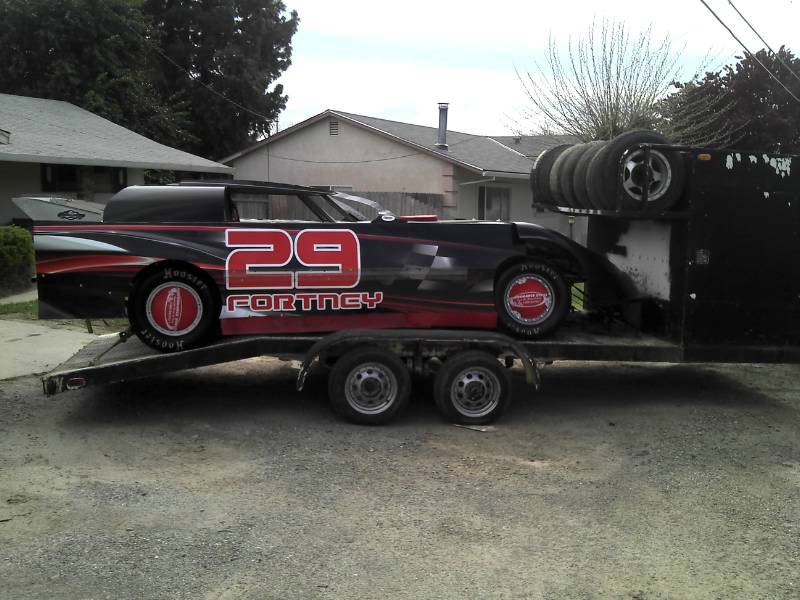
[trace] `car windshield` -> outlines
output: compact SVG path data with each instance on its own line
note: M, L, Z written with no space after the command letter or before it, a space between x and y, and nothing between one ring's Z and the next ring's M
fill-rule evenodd
M371 220L375 218L380 214L392 214L379 203L369 199L341 192L336 192L330 196L330 199L338 205L342 209L347 211L355 216L357 220Z
M310 194L305 197L309 203L314 205L318 210L328 215L334 221L351 221L367 220L362 214L353 214L353 212L348 210L346 206L343 206L335 202L328 196L320 194Z

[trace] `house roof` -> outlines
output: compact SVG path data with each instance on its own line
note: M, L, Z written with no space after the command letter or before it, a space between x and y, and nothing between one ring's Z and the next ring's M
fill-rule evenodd
M579 139L571 135L538 135L534 136L492 136L493 139L517 151L534 160L544 151L551 147L563 144L573 144L580 143Z
M0 129L8 131L7 142L0 144L0 161L69 164L214 173L230 173L230 167L158 143L67 102L20 96L0 94Z
M424 152L483 175L492 174L511 177L523 175L527 177L537 156L547 148L564 143L574 143L578 141L570 136L521 136L518 144L513 136L483 136L448 130L447 135L448 149L436 147L438 128L423 126L329 109L298 124L261 141L239 152L222 159L221 162L228 164L245 155L324 118L336 117Z

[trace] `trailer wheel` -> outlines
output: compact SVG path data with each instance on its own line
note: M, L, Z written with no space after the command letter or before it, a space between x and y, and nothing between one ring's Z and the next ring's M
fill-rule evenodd
M218 313L213 292L205 280L186 268L167 266L142 279L132 292L128 304L128 314L132 329L144 343L163 352L174 352L198 346L208 341L216 332L218 325Z
M566 150L572 145L564 144L549 148L540 154L536 160L531 175L531 184L533 195L533 200L535 204L546 205L554 205L555 201L550 190L550 173L556 159Z
M630 149L640 143L666 144L670 141L662 135L649 131L632 131L620 135L608 142L604 149L596 154L589 166L587 177L589 193L592 202L609 210L615 209L617 202L618 179L621 186L622 208L626 210L637 210L648 213L657 213L668 209L676 203L682 194L685 177L685 165L679 153L654 149L650 151L649 163L645 166L645 153L643 149ZM641 205L649 172L650 179L647 206ZM620 160L624 164L621 176L619 170Z
M408 403L411 385L410 374L398 356L387 350L375 347L353 350L339 358L334 364L328 378L328 392L331 405L335 412L347 420L359 424L383 424L388 422L400 413Z
M569 289L564 279L558 270L545 263L533 261L527 261L522 263L514 264L501 274L495 286L495 303L499 320L505 328L522 337L533 338L544 336L557 328L566 316L570 303Z
M464 424L484 424L492 422L501 416L511 403L511 383L509 373L492 354L482 351L464 351L453 356L447 360L437 374L434 384L434 396L437 407L443 417L453 422Z

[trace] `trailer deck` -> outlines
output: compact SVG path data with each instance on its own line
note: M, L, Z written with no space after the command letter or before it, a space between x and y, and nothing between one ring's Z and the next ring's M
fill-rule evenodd
M303 357L317 344L328 336L322 335L247 336L224 338L208 346L174 353L161 353L147 346L136 338L121 334L102 335L43 377L44 392L48 395L93 385L111 383L154 376L175 371L206 366L261 356ZM678 344L631 331L626 332L591 330L576 325L564 329L550 338L534 341L513 340L490 332L454 330L365 330L347 333L349 338L361 334L359 342L388 343L401 342L433 348L456 344L479 346L504 340L523 349L532 359L544 361L554 360L682 362L685 353Z

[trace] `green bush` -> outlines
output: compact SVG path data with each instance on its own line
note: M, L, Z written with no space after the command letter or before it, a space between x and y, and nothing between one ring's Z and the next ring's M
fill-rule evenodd
M0 226L0 295L5 295L29 288L31 284L31 278L34 268L34 252L31 234L26 229L16 226Z

